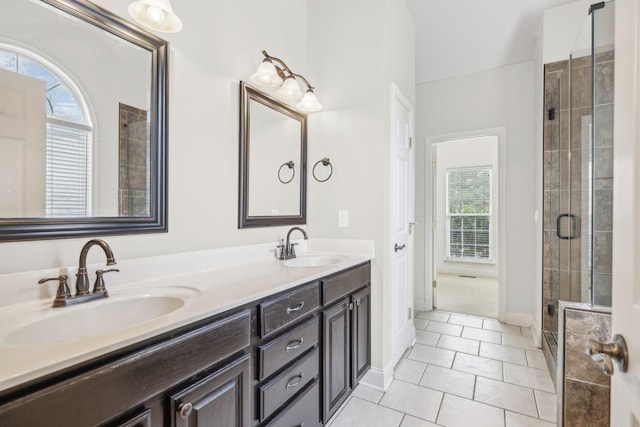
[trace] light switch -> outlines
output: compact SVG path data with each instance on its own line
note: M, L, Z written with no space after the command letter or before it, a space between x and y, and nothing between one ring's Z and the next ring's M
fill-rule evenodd
M341 228L348 228L349 226L349 212L346 210L339 210L338 213L338 227Z

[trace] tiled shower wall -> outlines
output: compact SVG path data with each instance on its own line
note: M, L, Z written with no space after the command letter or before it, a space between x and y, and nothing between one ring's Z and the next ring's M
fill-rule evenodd
M594 248L593 253L594 279L594 298L593 305L611 307L612 240L613 222L613 163L614 141L613 135L614 115L614 51L610 50L596 55L595 127L595 148L594 181L595 196L594 201Z
M147 111L135 108L124 104L120 104L119 142L120 146L119 157L119 216L149 216L149 164L150 150L148 134Z
M559 300L590 302L588 266L593 263L594 279L594 305L610 306L611 300L612 198L613 170L613 91L614 51L610 50L596 54L595 75L595 155L593 165L594 206L593 251L589 252L589 187L591 143L590 139L591 113L591 56L545 64L544 159L544 189L543 320L543 327L551 351L555 358L558 327L557 309ZM577 237L566 241L557 237L556 218L562 213L572 213L577 223ZM561 234L570 234L570 220L561 221Z
M595 309L587 304L573 303L561 303L560 322L561 339L559 345L558 365L559 379L557 385L558 405L558 425L568 427L579 426L602 427L609 426L610 410L610 378L603 373L601 364L592 360L585 352L585 345L588 339L593 339L604 342L609 342L611 335L611 315L609 310Z

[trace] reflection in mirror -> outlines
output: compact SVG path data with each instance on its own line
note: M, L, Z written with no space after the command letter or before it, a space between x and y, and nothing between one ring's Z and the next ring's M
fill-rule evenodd
M85 0L3 0L3 12L0 16L0 240L6 240L139 232L166 231L165 150L167 43Z
M241 95L240 145L241 149L240 188L240 207L239 228L277 225L304 224L306 220L306 116L260 91L240 81Z

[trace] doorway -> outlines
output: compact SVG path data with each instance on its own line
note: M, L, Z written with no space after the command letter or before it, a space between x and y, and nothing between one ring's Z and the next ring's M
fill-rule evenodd
M431 189L431 257L432 275L431 288L433 307L440 310L499 319L503 285L500 280L503 265L500 261L501 217L500 212L503 205L500 195L504 187L500 179L500 140L503 134L500 129L445 137L432 141L431 156L432 166L431 185L426 187Z

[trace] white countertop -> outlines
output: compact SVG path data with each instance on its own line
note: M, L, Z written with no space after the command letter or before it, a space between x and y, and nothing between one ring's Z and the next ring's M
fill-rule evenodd
M373 258L373 242L329 239L300 240L299 254L319 253L343 256L336 264L313 267L287 267L272 254L276 244L259 245L186 253L118 262L119 273L104 275L110 298L55 309L50 306L58 283L53 283L44 294L35 284L38 278L55 276L64 273L74 278L74 268L67 268L55 271L45 271L0 275L0 300L4 305L0 306L0 391L4 390L149 338L279 292L340 271ZM119 317L110 321L126 322L121 328L110 332L82 336L62 342L26 342L29 338L11 332L39 321L48 322L60 313L98 311L101 305L130 299L132 294L139 296L179 295L184 301L184 305L174 311L151 320L133 320L130 324ZM88 266L92 283L95 270L105 266ZM69 279L69 286L74 293L74 281ZM110 319L106 318L101 320L108 324ZM59 327L53 321L52 328Z

